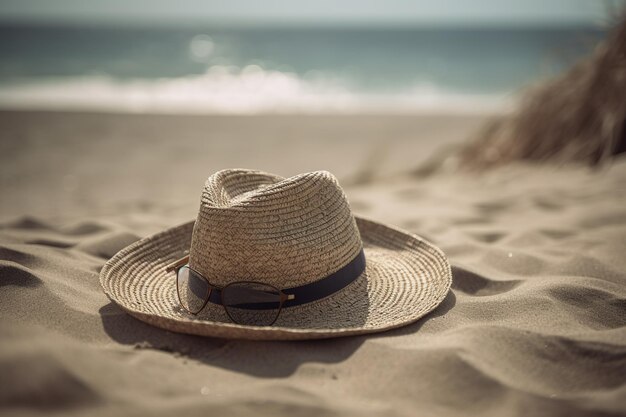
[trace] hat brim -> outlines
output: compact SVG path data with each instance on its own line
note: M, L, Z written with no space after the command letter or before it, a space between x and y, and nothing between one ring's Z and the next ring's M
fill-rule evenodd
M174 274L165 272L165 266L184 255L189 250L194 222L190 222L140 240L120 251L106 263L100 274L100 281L106 295L128 313L149 324L175 332L215 337L262 340L287 340L327 338L385 331L415 322L438 306L446 296L451 286L452 276L449 262L440 249L420 237L380 223L356 217L364 248L367 266L365 272L352 283L340 291L324 299L311 303L283 309L273 326L246 326L232 323L222 306L209 303L199 315L193 316L183 310L178 301Z

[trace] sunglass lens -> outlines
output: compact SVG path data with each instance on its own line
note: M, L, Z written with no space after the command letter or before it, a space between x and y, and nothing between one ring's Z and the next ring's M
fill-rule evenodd
M274 287L264 284L248 282L232 283L222 290L222 302L230 318L237 324L259 326L269 326L275 322L280 312L281 307L280 292Z
M198 313L202 309L210 295L210 288L207 281L186 266L182 266L178 271L177 282L179 301L185 309L194 314Z

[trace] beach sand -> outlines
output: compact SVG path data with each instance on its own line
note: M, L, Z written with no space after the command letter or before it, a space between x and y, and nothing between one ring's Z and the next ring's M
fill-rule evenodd
M427 177L414 173L438 149L457 146L484 122L484 116L167 116L60 113L0 112L0 415L200 415L319 416L323 415L458 416L625 415L626 403L626 158L596 171L584 167L513 165L479 175L443 170ZM376 335L305 342L248 342L195 337L162 331L126 315L102 293L97 275L105 262L119 250L142 237L195 218L203 183L213 171L231 167L258 168L285 176L323 168L336 174L345 189L354 212L420 234L442 248L453 264L453 289L437 310L413 325Z

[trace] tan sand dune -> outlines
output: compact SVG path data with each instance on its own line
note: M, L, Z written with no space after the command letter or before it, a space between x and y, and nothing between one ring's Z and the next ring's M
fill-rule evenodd
M0 215L0 415L206 415L528 416L625 415L626 403L626 158L598 171L577 167L508 166L482 175L442 173L423 178L410 174L439 146L458 143L482 121L474 118L344 117L288 117L220 118L11 113L1 113L0 168L2 193ZM438 309L414 325L377 335L305 342L245 342L196 337L160 331L125 314L102 293L97 276L101 267L114 253L143 236L194 218L204 177L228 165L259 168L285 175L326 168L338 174L356 213L405 228L435 242L448 255L453 266L453 290Z

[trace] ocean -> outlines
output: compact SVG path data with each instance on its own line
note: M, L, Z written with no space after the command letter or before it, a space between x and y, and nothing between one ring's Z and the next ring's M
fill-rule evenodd
M602 29L588 27L530 28L441 28L229 27L206 26L164 27L95 27L61 26L55 27L0 24L0 108L182 113L221 113L248 114L260 113L379 112L473 112L490 111L510 104L524 87L558 74L589 53L606 34Z

